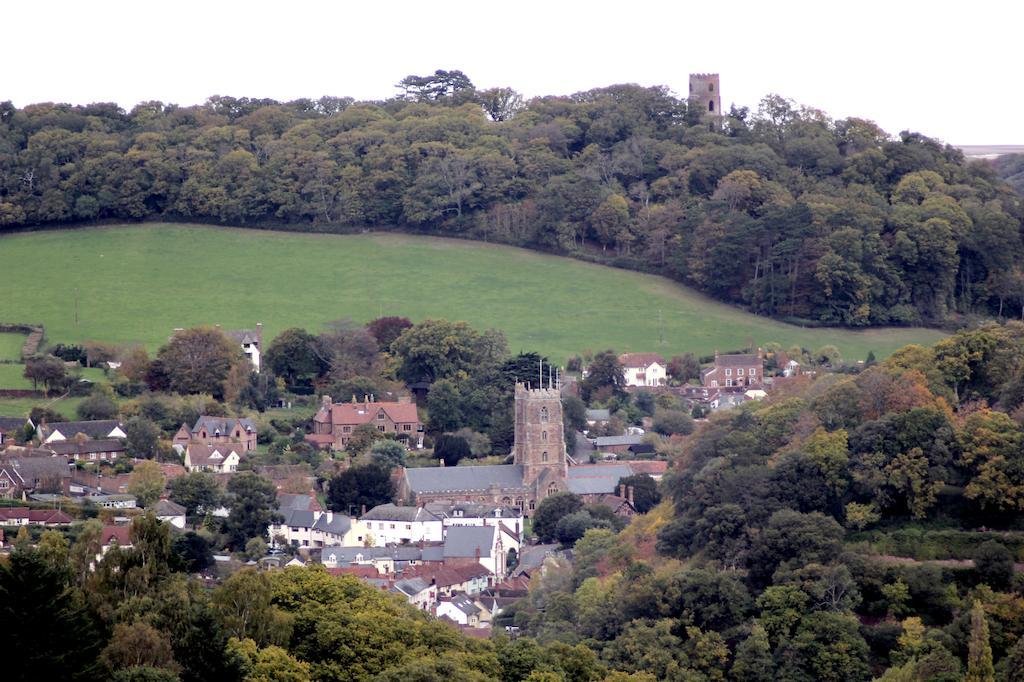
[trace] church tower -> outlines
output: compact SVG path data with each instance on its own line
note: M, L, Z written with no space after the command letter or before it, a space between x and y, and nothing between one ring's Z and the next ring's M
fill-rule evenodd
M564 482L567 476L567 455L564 440L563 418L560 391L556 388L545 388L531 389L521 382L515 385L514 416L514 464L523 466L523 485L536 489L539 483L542 488L535 491L537 501L548 495L550 489L564 489Z
M721 103L719 74L689 74L689 104L696 107L702 116L712 116L717 117L723 115Z

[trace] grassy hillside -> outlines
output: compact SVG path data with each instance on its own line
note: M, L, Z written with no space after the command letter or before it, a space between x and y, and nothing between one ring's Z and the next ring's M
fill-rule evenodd
M870 351L881 357L908 343L932 343L943 335L938 331L915 328L856 331L801 328L754 316L711 300L666 279L503 246L407 235L375 234L345 236L263 232L213 227L152 224L0 236L0 262L4 263L6 295L0 298L0 320L38 320L45 324L49 343L91 340L141 343L154 351L176 327L218 323L227 328L249 327L263 321L268 339L291 325L318 331L325 322L348 317L362 322L383 315L406 315L415 321L433 317L467 321L478 328L495 327L506 331L512 351L537 350L559 360L583 350L656 351L668 355L690 351L700 354L770 342L814 348L834 343L847 358L861 359Z
M21 357L21 351L26 339L26 335L14 333L0 333L0 360L5 360L18 361ZM3 250L0 250L0 254L2 254Z

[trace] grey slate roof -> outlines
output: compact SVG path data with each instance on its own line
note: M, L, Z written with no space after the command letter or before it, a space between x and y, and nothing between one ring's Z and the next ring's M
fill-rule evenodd
M473 600L464 594L460 594L451 598L450 603L460 611L468 616L478 614L481 610L473 601Z
M486 466L407 468L405 473L411 492L416 493L459 491L481 491L489 489L492 485L502 488L523 488L523 469L521 465L495 465Z
M411 578L405 579L395 582L393 589L409 597L416 595L430 587L430 583L423 578L418 576Z
M278 502L279 510L283 512L290 510L300 510L305 511L309 510L313 501L312 496L307 494L298 494L282 493L278 495Z
M351 520L348 516L335 512L329 522L327 513L322 513L318 516L312 511L292 509L281 511L284 518L283 525L294 527L308 528L343 535L351 529Z
M610 409L586 409L586 421L606 421L610 420Z
M0 416L0 432L7 433L20 430L29 422L25 417L6 417Z
M382 559L390 559L397 562L404 561L419 561L422 555L420 548L415 546L375 547L349 546L332 546L321 549L321 562L333 554L338 565L348 565L358 561L365 562Z
M78 433L83 433L93 439L100 439L107 438L114 429L124 427L116 420L95 420L91 421L57 422L39 426L47 437L57 430L66 438L71 439Z
M568 472L567 486L570 492L579 495L592 494L605 494L614 492L620 478L631 476L633 472L630 465L602 465L569 467Z
M756 354L720 354L715 359L716 366L744 366L761 366L763 360Z
M362 520L413 522L420 522L441 521L441 516L422 507L414 506L400 506L389 503L374 507L361 517Z
M240 425L243 431L255 431L255 425L251 419L247 418L243 418L239 419L208 416L200 416L191 430L193 434L198 433L203 426L205 426L209 434L228 434L232 432L236 424Z
M546 545L523 545L518 558L518 563L512 574L514 577L523 573L529 573L539 568L547 557L560 553L560 546L556 544L548 544Z
M152 508L157 517L166 516L181 516L186 514L186 507L165 499L160 499Z
M464 502L455 504L441 503L428 503L423 506L426 510L442 518L506 518L510 519L521 518L523 514L522 510L516 507L511 507L489 503Z
M492 526L454 526L449 528L446 534L444 544L444 558L463 558L490 557L494 544L494 535L498 530Z
M595 439L596 448L638 444L643 442L643 437L639 435L624 435L620 436L613 436L599 437Z

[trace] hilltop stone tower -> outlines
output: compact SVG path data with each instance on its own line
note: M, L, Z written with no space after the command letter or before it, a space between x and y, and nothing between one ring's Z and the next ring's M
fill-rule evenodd
M514 410L514 464L523 466L523 486L533 489L537 503L551 493L564 490L568 464L564 436L562 407L560 393L557 388L545 388L531 389L521 382L515 385Z
M689 101L691 106L695 106L706 116L713 116L717 117L722 115L719 74L698 74L689 74Z

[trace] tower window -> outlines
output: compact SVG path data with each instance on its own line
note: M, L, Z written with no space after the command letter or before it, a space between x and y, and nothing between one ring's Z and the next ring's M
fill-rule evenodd
M547 422L549 419L549 413L548 408L545 406L541 408L540 417L542 422Z
M542 452L541 461L544 462L548 462L549 457L547 451L543 451L545 452Z
M542 431L541 438L542 442L547 442L548 438L548 436L547 431Z
M709 92L714 92L714 85L715 84L711 83L709 85Z
M714 112L715 108L714 103L714 101L710 101L708 105L709 109L710 112Z

